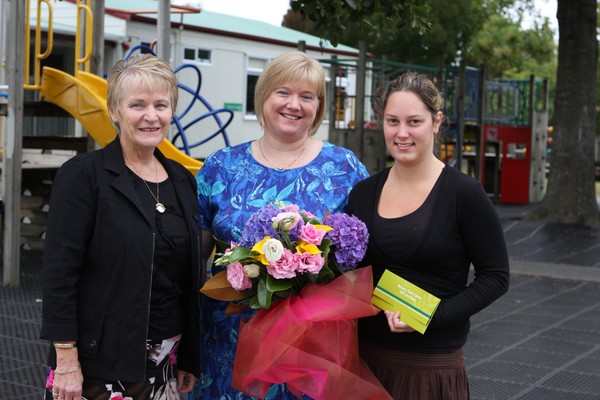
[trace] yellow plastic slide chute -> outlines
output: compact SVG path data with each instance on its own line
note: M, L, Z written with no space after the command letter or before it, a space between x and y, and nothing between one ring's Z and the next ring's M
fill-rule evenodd
M107 84L105 80L95 75L84 72L78 72L76 77L62 71L47 67L43 67L41 93L45 101L51 102L62 108L79 121L84 128L102 148L115 139L116 131L111 122L106 103ZM165 138L158 147L165 156L179 162L195 176L204 163L185 154Z

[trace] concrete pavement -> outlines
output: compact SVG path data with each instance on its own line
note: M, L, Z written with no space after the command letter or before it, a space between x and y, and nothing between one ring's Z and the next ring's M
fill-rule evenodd
M507 294L489 307L473 317L471 333L465 351L466 362L473 400L509 399L548 400L560 399L579 400L600 399L600 229L576 225L533 223L521 219L536 207L532 205L497 205L504 228L511 264L511 285Z

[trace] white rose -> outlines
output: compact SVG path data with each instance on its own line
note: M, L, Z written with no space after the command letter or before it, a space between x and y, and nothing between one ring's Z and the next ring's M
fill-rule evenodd
M259 265L254 264L244 265L244 271L246 275L250 278L254 278L258 277L260 273L260 269Z
M279 240L270 238L262 245L262 250L267 260L270 264L275 262L279 260L283 254L284 249L283 245Z

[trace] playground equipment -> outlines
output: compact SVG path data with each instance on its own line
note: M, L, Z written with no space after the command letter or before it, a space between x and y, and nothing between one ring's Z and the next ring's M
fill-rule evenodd
M329 139L334 143L349 148L358 154L371 173L385 168L392 161L388 157L383 138L380 97L388 82L405 71L417 71L429 75L437 84L446 100L444 133L435 150L441 160L473 176L480 181L487 193L496 201L504 203L527 203L540 201L545 193L546 145L548 117L547 102L547 81L533 78L529 80L484 79L484 70L465 66L449 66L442 68L406 64L370 59L364 63L364 68L355 60L330 59L320 61L331 65L334 107L330 110Z
M547 81L532 77L528 80L504 79L487 80L485 87L485 112L481 147L485 150L486 158L482 167L482 182L489 190L490 184L502 203L529 203L541 201L545 192L545 176L547 155L546 151L548 132L548 94Z
M34 82L29 82L30 49L29 2L27 4L26 26L25 89L39 91L39 99L52 103L65 110L78 121L99 146L104 147L115 138L116 132L111 122L106 103L106 80L89 72L89 61L91 56L92 30L92 16L90 8L78 0L77 5L77 27L75 35L75 49L83 48L83 56L75 58L74 75L47 66L41 67L41 62L51 54L53 45L52 5L46 0L38 0L37 20L35 33ZM198 83L195 88L190 88L182 83L178 83L179 88L191 95L191 101L182 112L175 114L171 123L175 128L176 132L171 142L166 138L157 146L166 157L176 160L186 167L191 173L196 174L204 163L190 156L190 149L203 144L219 135L223 138L225 146L229 146L226 128L233 119L233 111L226 109L213 109L207 101L199 94L201 86L201 73L197 66L185 64L174 69L175 74L184 69L193 69L196 73ZM203 139L191 144L186 134L191 126L208 117L215 119L218 129ZM45 51L41 52L41 41L42 31L40 22L42 9L41 4L46 4L48 11L47 46ZM187 123L182 122L197 103L203 106L209 111ZM125 58L143 47L138 46L131 49ZM218 115L228 114L224 123ZM175 145L176 141L182 141L182 146ZM81 21L83 17L85 21L85 30ZM144 49L153 53L152 49Z
M179 89L191 95L191 100L182 112L174 115L171 124L176 127L176 133L171 140L174 145L180 139L183 146L177 146L178 149L184 151L189 157L191 149L199 146L213 139L221 134L226 148L230 145L228 137L225 130L232 120L234 115L232 110L225 108L215 109L200 95L200 91L202 83L202 75L200 69L194 64L185 63L175 68L173 72L177 75L182 70L190 69L194 72L196 79L196 87L192 88L179 81L178 86ZM186 131L197 123L209 117L213 117L217 123L218 129L207 137L190 145L186 133ZM186 116L193 108L198 102L209 111L184 124L183 121ZM135 46L129 50L123 59L127 59L138 51L152 54L156 56L154 51L155 41L150 47L142 45ZM224 122L220 119L220 114L226 114L228 119ZM104 92L103 98L106 98L106 93Z

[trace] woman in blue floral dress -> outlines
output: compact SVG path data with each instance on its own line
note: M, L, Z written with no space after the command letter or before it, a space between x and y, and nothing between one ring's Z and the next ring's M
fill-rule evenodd
M351 151L313 138L324 117L326 104L324 71L319 62L301 52L294 51L276 57L267 67L257 82L255 96L256 114L264 133L260 139L219 150L207 158L197 177L200 215L203 232L203 245L210 245L205 254L209 254L214 242L213 236L224 242L240 242L243 226L250 216L263 206L277 201L286 204L296 204L322 218L329 212L342 212L349 192L354 185L368 176L367 170ZM240 320L249 316L253 310L247 309L236 315L225 316L227 303L205 298L202 313L202 376L190 398L234 400L251 398L230 387ZM273 385L265 399L297 399L282 385ZM212 274L221 271L213 266Z

